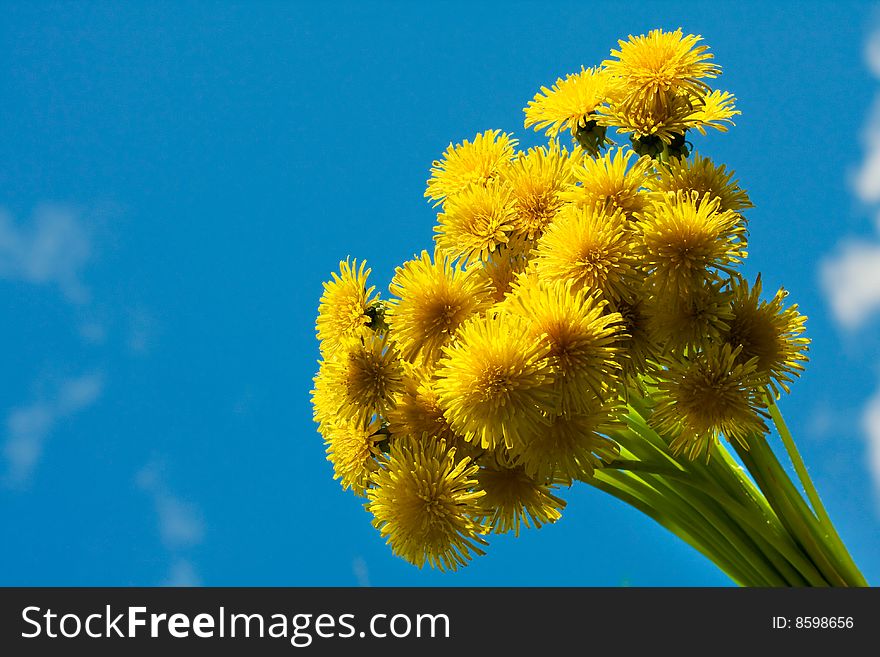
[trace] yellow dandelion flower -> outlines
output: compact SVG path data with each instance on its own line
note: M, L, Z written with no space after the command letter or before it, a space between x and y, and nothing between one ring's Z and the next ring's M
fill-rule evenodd
M699 197L693 193L678 192L664 196L653 204L650 210L640 216L639 225L643 233L643 262L650 268L661 293L684 297L690 290L703 285L712 268L731 274L731 267L747 256L745 226L741 216L731 210L721 210L718 198Z
M614 153L610 151L598 158L585 158L581 166L575 166L572 171L576 185L571 185L561 195L563 199L582 207L602 206L610 212L619 209L628 215L645 210L649 204L647 193L641 189L651 170L651 160L647 157L640 158L629 168L629 162L635 153L631 150L620 147Z
M327 460L332 463L334 471L334 479L339 479L343 489L350 489L358 495L363 496L369 483L369 474L377 468L375 459L382 454L378 444L387 437L384 433L380 433L381 423L378 419L366 424L358 421L337 423L326 427L324 434L327 444Z
M517 220L517 216L512 191L505 185L494 181L485 186L473 186L448 199L443 212L438 215L438 225L434 227L436 246L455 259L460 259L465 263L488 258L490 254L509 241Z
M600 110L598 121L602 125L616 128L623 134L632 133L631 140L641 155L658 156L662 146L675 144L680 149L684 147L684 134L694 123L689 119L694 113L693 103L686 96L673 96L660 103L645 106L616 100Z
M695 128L702 134L706 134L705 128L711 127L722 132L728 131L725 123L733 124L732 117L742 113L734 108L735 97L728 92L716 90L702 97L693 103L694 109L688 118L689 127Z
M529 264L528 256L520 252L513 252L509 249L492 253L487 260L476 263L473 267L477 274L487 281L491 287L493 300L497 303L503 301L505 297L511 290L517 275L525 270Z
M728 323L730 327L723 338L732 346L741 348L740 360L756 359L756 372L770 385L778 398L780 388L789 393L788 384L804 370L803 363L808 360L806 355L810 340L804 336L806 317L799 313L796 304L784 309L782 304L788 293L783 289L778 290L770 302L760 301L762 283L759 275L751 291L745 281L737 280L733 287L732 317Z
M486 494L478 500L480 511L477 517L486 522L494 533L501 534L513 531L517 537L521 527L528 528L532 526L539 529L542 525L552 523L559 519L565 506L565 501L553 494L551 486L539 483L527 475L522 468L488 468L484 467L479 470L477 477L480 487Z
M395 395L403 389L400 358L393 346L386 337L373 336L368 340L352 345L347 349L328 356L321 364L316 383L316 390L328 391L326 400L337 403L335 414L340 421L354 420L369 421L375 415L384 415L393 404ZM321 407L325 413L330 414L329 404Z
M731 349L730 345L715 345L692 357L673 362L662 372L658 386L658 402L650 422L661 432L673 436L670 447L674 454L684 453L692 460L704 455L708 458L710 449L720 434L745 446L749 436L766 432L768 428L761 417L767 415L760 393L760 379L756 376L755 359L744 363L739 360L741 348Z
M560 194L568 186L572 179L572 159L569 153L554 140L548 147L531 148L527 153L521 153L505 171L502 176L512 192L516 214L513 226L513 234L527 241L537 240L559 211L563 204Z
M387 457L382 459L381 466L371 477L375 486L365 491L369 501L365 506L374 516L373 522L395 554L420 568L426 563L441 570L453 570L466 565L474 555L483 555L485 526L474 520L481 512L478 502L484 494L477 486L476 474L478 468L466 458L457 459L455 449L448 449L445 442L404 439L392 443Z
M323 293L320 300L316 325L317 337L321 342L321 351L334 350L346 341L358 339L370 335L369 326L372 320L370 313L377 299L373 294L375 286L367 287L368 277L372 270L366 268L366 262L362 261L359 268L356 260L351 261L347 260L340 262L340 273L331 273L332 280L323 283Z
M614 91L613 79L603 70L598 68L582 68L580 72L568 75L565 80L559 78L550 90L543 85L540 90L524 109L525 115L524 127L528 128L533 126L536 131L546 129L547 136L556 137L561 131L569 130L573 137L577 138L584 133L590 133L593 138L583 145L595 154L605 141L605 129L598 130L595 112ZM584 138L579 138L578 142L583 142Z
M725 123L734 124L730 117L741 113L733 107L735 99L729 92L714 91L703 97L666 94L662 101L642 105L624 100L616 100L600 108L597 120L600 125L617 128L620 133L632 133L630 138L637 153L666 161L669 155L686 158L689 154L688 144L684 137L688 129L695 129L704 135L708 126L723 132L727 130Z
M444 347L445 357L441 359L437 369L435 386L440 404L452 428L466 439L490 449L501 443L509 446L538 430L545 422L542 409L555 406L555 401L550 390L553 374L547 358L548 348L534 336L526 319L506 313L493 313L489 316L474 318L461 327L454 342Z
M394 438L412 436L435 440L444 440L448 446L455 448L460 456L474 456L477 451L474 445L455 433L443 413L435 388L432 369L422 366L415 366L404 363L404 389L396 398L394 407L387 412L388 430Z
M618 344L624 381L641 389L640 377L656 369L656 364L662 351L653 338L653 333L649 327L649 298L640 293L630 300L616 300L610 308L620 314L622 322L621 333L622 337Z
M555 281L570 281L574 288L600 292L605 299L625 299L632 297L632 291L641 276L639 270L641 262L636 251L637 236L620 210L611 213L598 207L566 205L538 242L533 262L538 275L543 279Z
M620 410L616 400L610 403L594 397L582 406L585 410L577 414L554 416L547 428L531 437L524 443L513 448L514 454L528 476L539 482L558 482L568 485L577 480L592 476L596 467L601 467L602 461L610 461L620 453L618 445L602 433L615 424L614 417Z
M565 413L582 411L593 395L601 397L607 396L607 389L616 384L620 368L617 343L620 337L620 316L614 313L605 313L605 304L586 290L573 290L571 284L566 282L542 282L537 275L520 275L513 292L505 302L505 309L527 320L533 334L548 346L548 357L554 374L553 387L559 400L558 410Z
M666 352L679 353L700 348L711 341L719 341L723 332L728 330L732 315L730 307L732 294L723 281L710 277L702 287L694 287L679 296L659 295L653 296L647 305L648 319L648 327L656 344L661 345Z
M484 186L498 175L514 156L515 148L518 142L510 135L499 130L488 130L476 135L472 143L467 140L453 146L451 143L444 153L442 161L434 161L425 196L438 203L461 192L472 185Z
M404 386L393 409L388 412L388 429L393 436L411 435L416 436L425 436L436 439L446 439L449 445L454 432L444 416L431 380L431 371L425 368L405 364Z
M670 94L680 94L701 96L709 92L709 87L701 78L716 78L721 72L720 67L710 61L713 57L706 45L698 45L702 38L698 35L684 35L680 28L671 33L658 29L637 37L629 35L628 41L618 40L619 50L612 50L611 55L617 59L603 61L602 65L608 73L617 78L625 85L629 102L642 105L661 102Z
M326 427L332 427L339 419L338 412L343 403L343 400L340 389L329 373L329 369L326 365L326 361L322 359L319 363L319 370L313 379L314 387L311 391L311 398L313 409L313 419L319 426L319 431L324 432Z
M400 355L407 360L413 361L420 357L431 363L440 356L442 346L449 341L459 326L468 318L487 309L493 302L488 282L473 270L465 270L460 266L456 266L448 255L435 251L433 261L427 251L423 251L418 259L411 260L397 268L389 289L397 298L390 301L385 318L395 339Z
M710 159L695 153L693 158L671 158L658 167L658 175L647 180L645 185L655 193L654 198L662 202L662 196L670 192L696 192L701 199L708 194L710 199L719 199L719 208L723 211L730 210L739 214L753 206L746 192L740 188L737 181L732 179L733 171L728 172L724 165L716 166Z

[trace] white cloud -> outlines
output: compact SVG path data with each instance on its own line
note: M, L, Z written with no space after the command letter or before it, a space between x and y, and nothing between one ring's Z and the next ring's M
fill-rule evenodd
M847 329L857 329L880 308L880 244L864 242L850 242L843 245L840 253L822 263L820 275L822 286L829 301L836 320Z
M187 560L179 559L172 564L169 573L162 586L173 587L197 587L201 585L201 581L193 564Z
M161 540L172 559L169 573L162 583L163 586L201 586L201 580L192 562L180 556L188 549L196 546L201 543L204 537L204 524L201 513L197 506L180 498L169 489L162 475L162 463L154 459L138 472L135 479L136 485L150 495L156 512L157 527Z
M853 182L854 191L859 199L866 203L875 203L880 201L880 98L875 98L874 105L871 115L863 134L863 139L865 147L865 154L864 161L856 172Z
M880 30L872 33L866 43L864 55L869 68L875 77L880 78Z
M4 447L4 455L7 465L6 483L20 484L29 479L42 454L44 442L52 430L55 422L55 414L49 404L38 402L29 406L13 409L7 418L7 437Z
M363 587L369 587L370 585L369 573L365 559L359 556L354 559L352 563L352 569L358 586Z
M880 309L880 241L851 241L844 243L836 255L823 261L820 268L821 283L837 322L843 327L850 330L863 327L869 318ZM880 232L880 130L880 93L875 92L875 98L863 136L865 147L864 159L852 181L853 192L859 200L871 206L877 228ZM880 389L867 402L861 417L863 430L867 440L867 464L880 500ZM865 62L874 76L880 80L880 25L870 36L865 47Z
M151 349L155 340L155 336L157 332L155 319L144 309L139 307L134 309L129 312L127 347L131 353L139 355L146 355Z
M880 96L875 96L873 107L862 137L865 147L865 157L852 182L857 197L865 203L875 203L880 201ZM866 64L875 77L880 78L880 28L871 34L866 43L864 54Z
M100 396L103 389L103 375L99 373L91 373L62 381L55 393L50 399L41 399L24 406L12 409L6 419L6 439L2 451L6 462L6 473L5 480L7 484L18 485L25 483L30 478L42 455L45 442L54 430L58 422L94 404Z
M187 547L198 544L202 540L204 531L202 521L198 510L196 506L182 501L174 496L160 493L156 495L156 506L159 517L160 531L164 543L170 548Z
M865 408L863 415L863 427L867 437L867 452L869 469L874 478L878 501L880 501L880 390L878 390L870 400Z
M91 405L97 400L103 390L103 376L99 372L64 381L59 391L57 406L59 414L63 416L71 414Z
M107 329L103 324L97 321L87 321L80 325L79 330L80 337L87 343L93 345L101 345L105 343L107 338Z
M77 303L88 301L88 291L81 280L82 271L91 256L91 246L88 232L78 213L73 209L58 205L45 205L37 208L28 224L18 226L7 212L0 210L0 278L25 281L36 284L57 284L68 300Z
M157 516L159 532L166 547L172 550L196 545L201 542L204 532L203 522L198 507L182 500L171 492L161 477L160 464L154 461L140 471L136 478L138 486L150 494L153 500Z

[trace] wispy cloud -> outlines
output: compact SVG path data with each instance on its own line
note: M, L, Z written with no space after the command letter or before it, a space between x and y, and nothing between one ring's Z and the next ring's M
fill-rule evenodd
M872 109L862 135L865 151L864 159L857 170L853 179L853 188L856 195L860 200L866 203L875 203L880 201L880 94L875 96ZM868 68L876 78L880 79L880 30L875 30L867 40L864 53L865 62Z
M840 247L835 254L823 261L820 270L821 283L837 321L845 330L854 330L863 326L880 308L880 241L849 240ZM851 179L854 196L877 214L877 227L880 231L880 210L877 206L880 201L880 90L878 90L862 135L865 156ZM865 46L864 56L866 65L875 77L880 81L880 27L869 36Z
M868 465L876 483L878 484L876 488L876 499L880 504L880 391L879 389L869 401L865 408L862 420L865 433L867 437Z
M149 493L152 497L157 515L159 530L164 544L170 549L191 547L201 542L204 532L203 522L198 508L193 504L187 502L172 494L161 476L161 465L154 460L137 474L137 483L141 489Z
M140 306L129 311L128 316L128 328L127 345L129 352L138 355L145 355L150 351L153 345L157 331L156 322L150 313Z
M880 309L880 243L873 243L862 241L851 241L844 244L836 256L823 262L820 274L821 282L837 322L846 329L853 330L860 328Z
M107 328L100 321L90 320L83 323L79 326L79 335L85 342L91 345L101 345L105 343L107 338Z
M365 559L359 556L352 561L352 569L358 586L363 587L369 587L370 585L369 573Z
M196 505L181 498L172 492L163 478L163 468L161 462L154 459L136 474L136 485L151 496L156 514L158 530L163 543L173 558L170 573L164 585L175 586L196 586L201 583L193 563L181 556L182 552L201 543L204 537L204 523L200 510Z
M196 587L201 585L201 580L191 562L184 559L178 559L171 565L167 578L162 582L162 586L173 587Z
M853 179L853 187L857 197L865 203L875 203L880 201L880 98L876 98L872 111L862 136L865 146L865 158L856 172Z
M864 58L869 69L876 78L880 79L880 28L870 35L865 44Z
M3 448L3 453L6 464L5 484L13 486L22 485L30 479L42 455L45 443L55 429L59 422L94 404L101 395L104 384L104 377L99 371L62 381L50 398L36 400L26 405L11 410L6 419L6 438Z
M819 273L822 286L838 325L849 332L864 329L880 309L880 240L874 239L847 240L838 248L836 253L821 263ZM876 229L880 232L880 89L878 89L863 134L864 156L851 181L854 196L876 216ZM880 389L868 401L862 412L862 426L866 439L866 457L868 468L872 474L880 503ZM865 45L865 63L874 76L880 81L880 26L877 26Z
M90 294L82 281L82 272L91 255L91 246L89 233L79 213L70 207L58 205L43 205L36 209L28 223L17 224L8 212L0 209L0 278L24 281L35 284L57 285L68 300L77 303L87 302Z

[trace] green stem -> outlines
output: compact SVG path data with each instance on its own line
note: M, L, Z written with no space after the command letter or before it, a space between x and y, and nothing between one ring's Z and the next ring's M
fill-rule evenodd
M826 510L808 473L790 432L772 396L768 393L767 398L769 412L802 485L812 506L814 511L818 516L821 522L827 524L829 528L833 530L832 524Z
M671 506L669 500L659 496L656 490L634 477L627 477L625 472L605 471L597 471L592 480L584 480L589 484L630 504L650 517L671 532L699 551L741 586L754 582L759 576L716 536L709 534L707 526L696 523L692 513L684 512Z
M641 479L660 492L665 501L685 510L687 516L701 518L704 526L719 537L722 547L732 561L745 560L745 567L755 575L748 584L755 585L783 585L787 583L782 575L755 544L751 536L729 517L725 510L718 505L713 498L715 492L707 494L690 487L677 484L679 480L674 474L674 469L660 466L665 471L660 474L653 474L649 471L655 465L633 460L618 460L611 467L624 465L637 470Z
M746 467L745 471L722 444L714 445L708 462L694 461L670 454L668 440L647 424L651 413L650 400L630 391L625 427L608 433L622 446L620 456L588 483L629 503L636 498L638 508L703 553L742 586L828 586L867 585L829 519L777 407L770 399L767 405L815 513L801 496L762 435L750 438L748 446L733 445Z
M749 552L741 552L755 564L766 559L782 580L781 584L803 585L804 579L789 563L789 559L796 559L796 555L779 543L777 537L772 534L766 535L767 526L762 526L761 522L751 517L749 511L722 491L711 487L689 473L683 473L670 468L662 468L657 472L665 478L673 478L686 488L678 494L691 500L692 505L717 527L720 523L724 528L724 534L729 536L732 532L739 550L743 550L743 544L748 545ZM615 461L610 465L621 468L632 468L642 471L650 471L652 466L644 463ZM753 551L758 556L750 556Z
M759 551L772 561L774 566L789 584L797 586L828 586L827 582L788 536L774 525L766 521L761 510L754 505L745 506L721 490L713 489L687 473L661 466L655 472L665 477L674 477L686 486L694 488L702 493L748 530L748 537L759 544ZM638 461L615 460L608 467L651 472L654 466Z
M770 450L763 448L764 436L759 434L750 443L750 450L738 445L734 446L738 453L788 532L797 540L829 584L836 586L846 586L847 582L831 562L825 549L822 539L810 521L813 517L803 500L792 487L790 481Z
M614 436L618 441L639 452L639 460L657 466L666 477L675 477L690 485L701 486L705 495L711 500L722 499L727 500L726 511L732 518L730 522L745 527L750 537L774 548L765 557L770 560L791 585L802 585L806 582L814 586L827 586L829 582L818 570L799 542L793 539L791 530L783 524L765 497L755 486L743 470L721 445L716 445L708 463L686 459L679 460L668 454L667 442L648 425L644 418L651 412L644 401L632 394L627 422L630 430L636 433L616 432ZM791 568L797 571L797 575L792 576ZM730 505L739 502L739 507Z
M781 413L772 395L768 392L767 396L769 412L811 505L826 539L832 544L832 548L847 570L855 570L860 580L860 584L866 587L867 583L858 571L850 555L832 522L808 473L807 469Z

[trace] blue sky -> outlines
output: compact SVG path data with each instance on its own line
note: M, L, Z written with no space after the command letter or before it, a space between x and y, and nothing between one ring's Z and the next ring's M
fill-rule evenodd
M292 3L3 3L0 10L0 299L4 320L0 325L0 585L727 585L728 580L702 557L637 512L582 485L571 488L563 520L518 538L495 537L488 555L455 575L417 570L393 556L369 522L360 500L338 488L311 417L308 395L318 356L313 324L322 281L348 255L369 259L376 285L385 290L395 266L430 244L434 214L422 195L430 166L447 145L491 127L514 132L526 146L540 141L522 128L522 108L540 86L605 58L618 39L658 27L702 34L725 72L717 86L734 92L743 113L732 132L695 139L699 151L731 166L751 196L749 276L762 272L767 290L784 284L805 314L813 343L809 368L782 406L831 515L870 583L880 583L880 231L880 35L880 14L868 3L577 3L298 4Z

